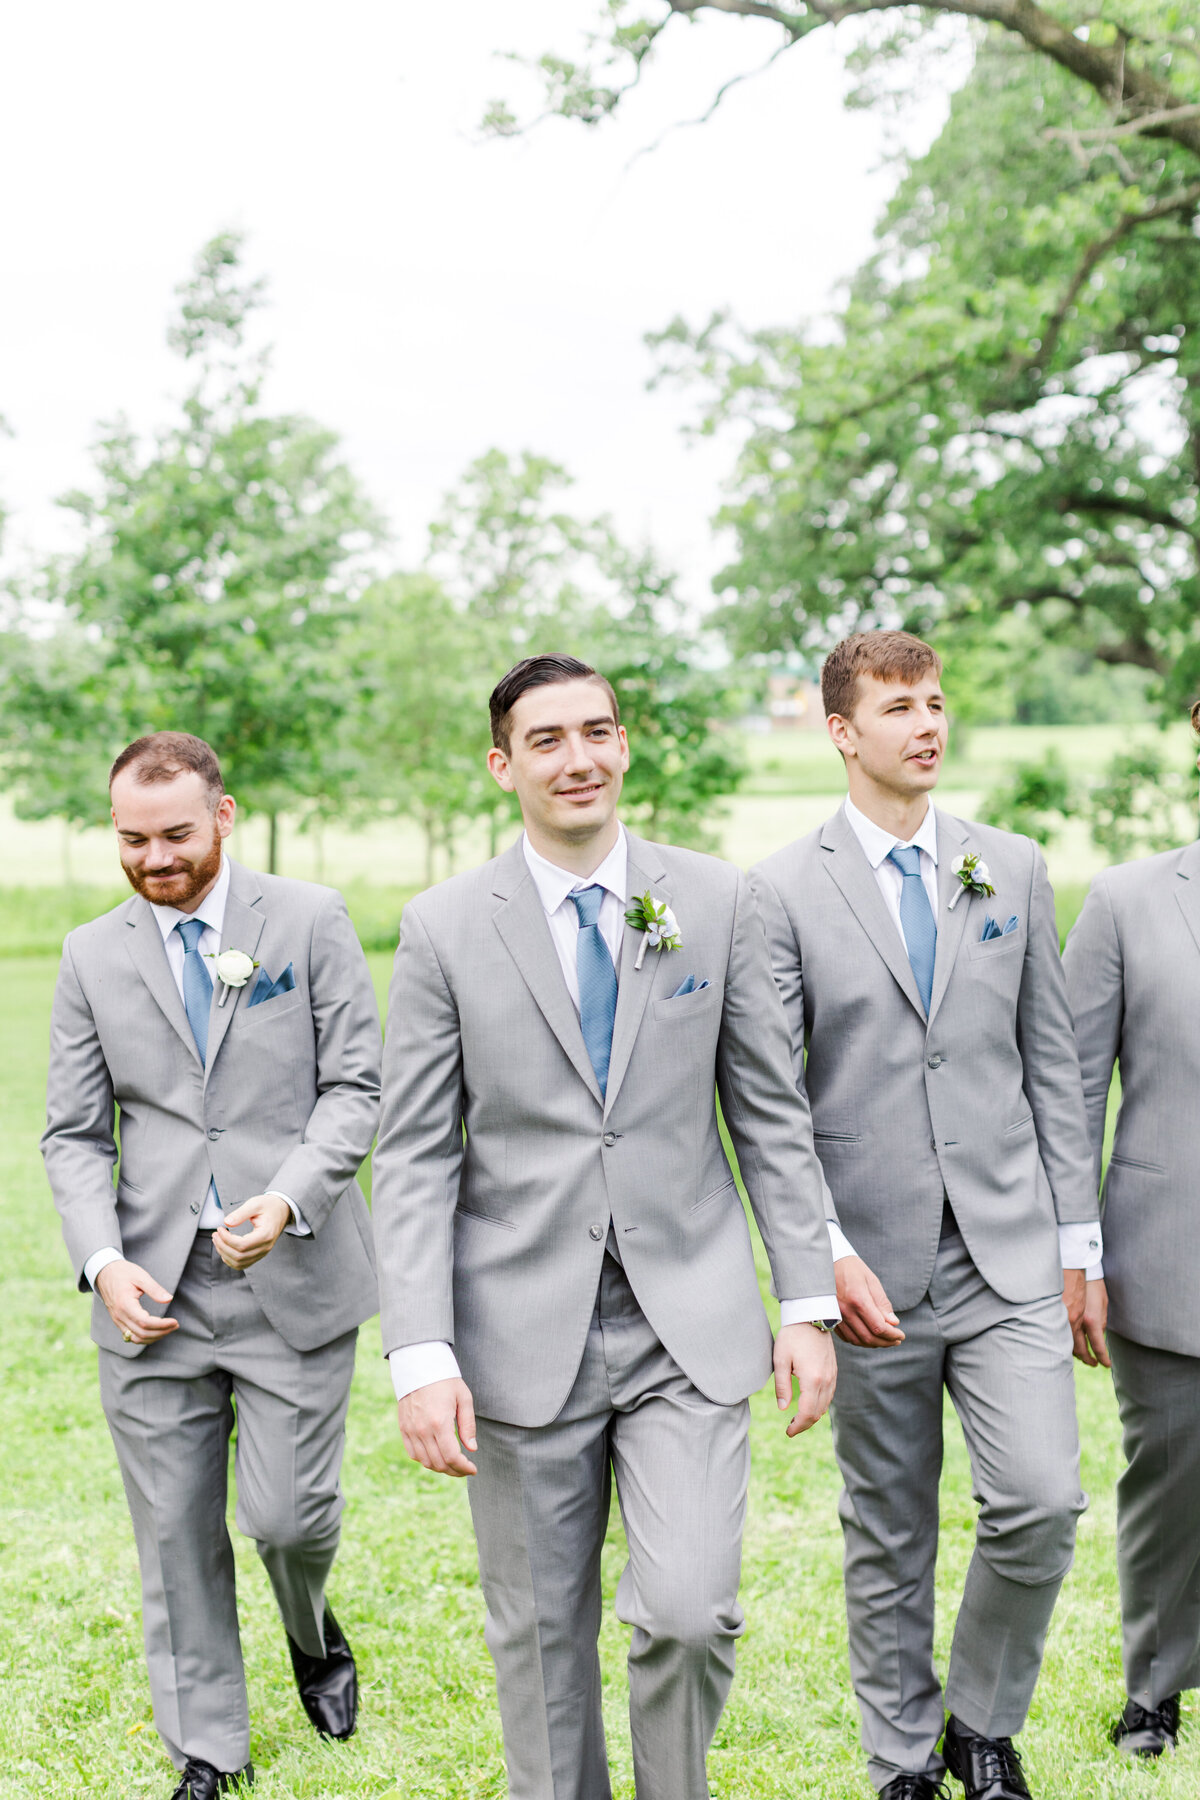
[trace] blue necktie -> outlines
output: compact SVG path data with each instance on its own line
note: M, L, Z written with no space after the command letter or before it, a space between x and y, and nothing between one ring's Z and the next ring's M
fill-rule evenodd
M598 924L605 889L598 884L570 894L578 915L577 967L581 1025L586 1048L602 1095L606 1090L617 996L617 980L613 961Z
M202 1063L206 1062L206 1053L213 988L212 980L204 967L198 946L205 927L202 919L179 921L175 928L181 936L185 949L183 972L183 995L186 1012Z
M927 1017L929 1012L932 990L937 930L936 923L920 871L920 851L915 846L897 847L889 853L889 858L901 871L904 877L900 903L900 920L909 959Z

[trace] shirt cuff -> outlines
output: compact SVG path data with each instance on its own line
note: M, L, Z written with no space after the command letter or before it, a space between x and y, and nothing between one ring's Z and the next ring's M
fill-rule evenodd
M826 1219L833 1261L835 1262L849 1256L856 1256L854 1249L836 1221Z
M92 1254L83 1265L83 1275L89 1286L94 1289L97 1275L106 1266L114 1261L123 1260L122 1252L114 1247L108 1245Z
M1058 1228L1061 1264L1064 1270L1089 1269L1101 1262L1103 1254L1103 1244L1100 1220L1090 1223L1059 1224Z
M1085 1272L1085 1280L1090 1281L1104 1279L1104 1271L1102 1262L1097 1262L1096 1264L1088 1266Z
M792 1324L821 1322L830 1327L840 1322L841 1316L836 1294L818 1296L802 1299L785 1299L780 1301L780 1328L784 1329Z
M293 1223L285 1227L285 1233L301 1237L312 1236L312 1231L305 1221L296 1203L287 1195L278 1190L266 1190L266 1192L284 1200L289 1207L293 1217Z
M460 1378L461 1373L450 1344L442 1341L430 1341L405 1346L391 1351L388 1356L395 1397L399 1401L415 1390L441 1380Z

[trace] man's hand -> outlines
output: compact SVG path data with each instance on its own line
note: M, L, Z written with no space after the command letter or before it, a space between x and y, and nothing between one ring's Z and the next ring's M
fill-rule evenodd
M97 1273L95 1286L114 1323L126 1340L143 1344L155 1342L178 1329L178 1321L168 1317L159 1317L145 1311L140 1302L143 1295L159 1303L169 1303L173 1296L164 1289L141 1267L127 1260L109 1262Z
M1067 1315L1071 1318L1075 1357L1089 1366L1112 1367L1105 1341L1108 1305L1106 1286L1103 1279L1085 1280L1085 1296L1082 1309L1077 1318L1073 1317L1069 1301ZM1068 1298L1064 1290L1064 1302Z
M226 1214L220 1227L214 1232L213 1243L225 1265L235 1270L243 1271L261 1260L268 1254L292 1218L291 1208L283 1198L276 1194L255 1195ZM232 1227L251 1222L251 1230L238 1236L233 1236Z
M416 1389L398 1402L399 1424L405 1447L410 1457L432 1471L457 1477L473 1475L478 1472L462 1451L476 1451L475 1418L470 1390L460 1377L437 1381Z
M837 1296L842 1317L837 1333L845 1342L862 1347L885 1347L899 1344L905 1337L880 1281L858 1256L844 1256L834 1263Z
M835 1390L837 1375L836 1357L830 1335L809 1323L797 1323L781 1329L775 1340L773 1358L776 1396L781 1411L791 1405L793 1377L797 1382L798 1396L796 1411L785 1429L791 1438L811 1428L827 1411Z

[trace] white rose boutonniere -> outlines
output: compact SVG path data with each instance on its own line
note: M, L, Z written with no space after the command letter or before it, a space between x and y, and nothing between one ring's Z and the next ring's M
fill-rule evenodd
M236 949L228 949L208 958L214 961L215 977L222 983L222 990L217 1006L223 1006L230 990L244 987L260 964L246 953Z
M988 866L976 851L955 858L951 865L951 870L961 884L949 900L948 910L952 910L964 891L990 897L995 895L995 887L990 883Z
M648 893L636 898L624 915L628 924L644 934L634 967L640 971L648 946L660 954L664 950L677 950L682 948L683 940L676 917L667 904Z

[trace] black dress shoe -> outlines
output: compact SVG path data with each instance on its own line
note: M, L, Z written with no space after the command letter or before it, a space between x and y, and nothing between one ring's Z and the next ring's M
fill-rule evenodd
M924 1774L903 1773L894 1778L880 1791L879 1800L950 1800L950 1791L945 1785Z
M1168 1749L1175 1750L1179 1730L1180 1712L1180 1695L1176 1694L1163 1699L1156 1708L1146 1709L1132 1699L1127 1700L1122 1715L1110 1731L1111 1740L1122 1754L1155 1759Z
M311 1723L322 1736L342 1740L349 1738L355 1730L358 1705L358 1688L356 1666L349 1646L330 1609L326 1606L323 1624L326 1652L323 1658L309 1656L288 1635L288 1642L299 1695Z
M221 1772L202 1759L189 1758L170 1800L216 1800L217 1796L237 1793L250 1787L254 1780L254 1767L250 1762L238 1772Z
M1009 1737L990 1738L972 1732L951 1714L948 1720L943 1745L943 1753L950 1772L964 1785L966 1800L1032 1800L1022 1772L1021 1759Z

